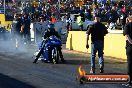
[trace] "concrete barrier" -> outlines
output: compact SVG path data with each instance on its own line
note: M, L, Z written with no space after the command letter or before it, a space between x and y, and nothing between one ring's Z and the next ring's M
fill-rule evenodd
M107 56L113 57L121 59L126 59L125 42L126 44L125 39L125 38L122 33L110 33L105 36L104 49L104 55ZM83 52L87 52L90 53L91 51L90 52L91 48L91 41L90 39L92 38L89 38L89 43L90 47L87 51L86 46L86 32L84 31L69 31L68 38L67 36L66 48L71 49L69 50L74 50Z

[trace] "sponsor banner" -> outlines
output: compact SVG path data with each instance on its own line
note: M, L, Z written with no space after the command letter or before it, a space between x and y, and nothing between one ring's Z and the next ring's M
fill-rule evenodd
M129 81L129 76L127 75L86 75L84 76L85 80L84 81L88 83L125 83Z

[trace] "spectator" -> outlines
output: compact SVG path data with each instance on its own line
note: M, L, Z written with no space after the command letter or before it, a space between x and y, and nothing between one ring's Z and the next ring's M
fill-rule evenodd
M14 34L15 40L16 41L20 43L22 37L21 36L21 32L20 34L22 22L21 16L18 14L17 13L13 21L12 28L12 33Z
M81 31L83 30L83 23L85 20L84 14L83 13L79 13L81 14L77 17L77 22L79 26Z
M110 17L109 20L110 24L108 29L113 30L115 30L116 27L116 23L119 17L119 16L117 12L115 7L112 7L112 9L110 13Z
M128 74L130 78L129 83L128 81L128 85L132 85L132 15L128 17L128 21L126 25L125 26L123 33L126 37L126 52L128 64Z
M122 31L123 30L126 23L126 19L127 17L126 13L122 12L124 13L121 14L120 21L122 27Z
M92 20L91 10L90 9L86 10L88 9L85 9L85 18L89 20Z
M66 18L67 27L67 31L71 31L72 29L72 21L70 17L70 14L67 14L67 20Z
M57 20L53 14L51 17L52 18L50 18L52 23L58 22L57 21Z
M22 35L23 33L24 44L29 43L30 43L30 39L31 41L30 36L30 24L31 22L29 16L28 18L28 14L24 14L23 20L21 28Z
M88 49L89 48L88 41L90 33L91 35L91 42L92 40L91 47L91 68L90 73L95 73L95 62L96 52L98 51L99 62L100 68L100 73L103 73L104 71L104 60L103 56L104 52L103 54L104 44L104 37L108 32L105 26L105 24L104 26L101 22L100 24L100 18L97 16L95 16L95 21L94 19L95 23L87 30L86 34L87 34L86 48Z
M2 25L0 20L0 28L2 28Z
M1 20L0 23L0 38L1 40L3 36L2 35L2 30L3 32L2 28L3 29L1 24Z
M116 7L112 7L111 14L112 19L110 20L114 23L116 23L116 22L119 17L119 16L116 10Z

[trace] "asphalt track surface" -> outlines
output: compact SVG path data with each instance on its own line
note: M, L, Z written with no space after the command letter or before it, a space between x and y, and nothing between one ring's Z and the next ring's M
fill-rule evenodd
M64 56L67 61L67 63L63 64L60 62L59 64L43 63L40 61L39 60L37 64L32 64L33 60L32 56L36 49L36 47L32 45L30 46L22 47L18 49L16 49L12 42L1 42L0 40L0 88L129 88L124 86L123 86L120 84L97 84L87 84L81 85L76 79L76 77L78 73L78 69L79 65L81 65L85 68L88 73L90 69L89 58L87 58L75 55L78 53L71 54L73 53L68 54L64 47L63 50ZM126 62L122 62L118 61L107 60L105 66L105 73L119 73L126 74ZM96 72L98 73L98 68L97 66Z

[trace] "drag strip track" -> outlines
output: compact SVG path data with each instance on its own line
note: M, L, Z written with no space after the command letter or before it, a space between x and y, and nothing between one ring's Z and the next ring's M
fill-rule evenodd
M25 49L27 50L12 52L15 51L11 49L10 51L4 49L0 49L0 88L128 88L126 87L125 87L120 84L90 84L80 85L76 79L77 73L77 71L79 64L68 64L70 63L62 64L54 64L56 65L49 63L43 63L40 61L39 60L37 64L34 64L32 63L33 59L32 57L33 53L35 50L30 48L31 49ZM87 65L86 63L85 67L88 71L89 69L89 64ZM113 69L113 71L115 70L111 67L108 71L111 72ZM70 57L66 57L67 60ZM122 70L119 70L119 72L122 72ZM123 63L122 65L124 65ZM109 65L108 66L109 68Z

